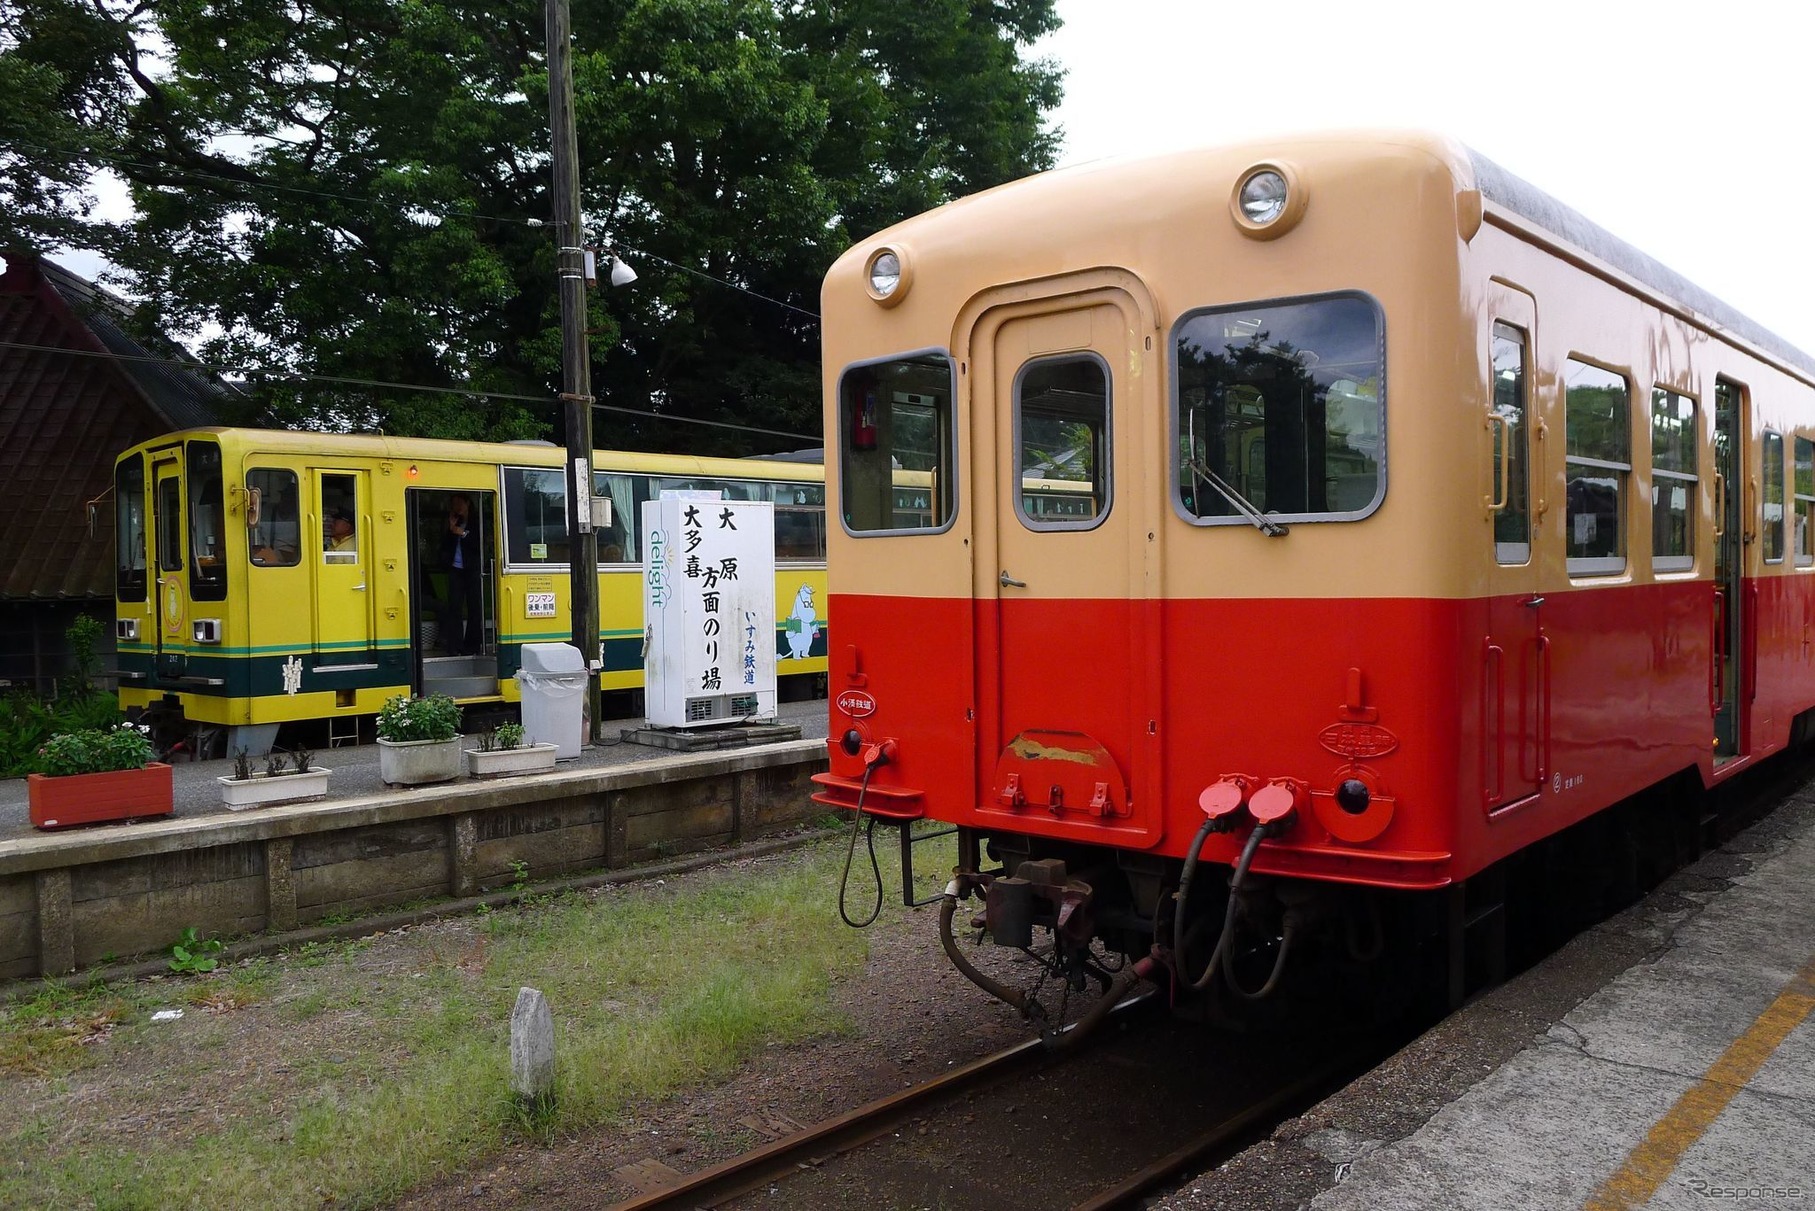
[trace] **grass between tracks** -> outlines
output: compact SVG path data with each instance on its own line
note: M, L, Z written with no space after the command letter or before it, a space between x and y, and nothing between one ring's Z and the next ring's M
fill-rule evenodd
M474 1161L515 1139L552 1137L603 1123L625 1105L722 1076L764 1047L841 1028L828 1015L832 983L862 966L865 936L844 927L832 905L845 846L830 841L746 867L709 869L669 882L538 899L528 890L519 908L241 963L204 977L55 987L0 1010L0 1206L213 1207L371 1206ZM557 1098L548 1114L528 1117L509 1096L509 1017L520 985L542 989L557 1021ZM150 1021L162 1008L183 1008L180 1021Z

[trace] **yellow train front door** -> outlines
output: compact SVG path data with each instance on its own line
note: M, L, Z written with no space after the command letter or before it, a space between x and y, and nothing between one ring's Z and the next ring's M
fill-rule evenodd
M314 569L313 647L317 666L375 663L371 570L375 565L370 488L367 472L353 470L317 470L312 473L308 535Z
M179 678L185 675L188 643L189 603L187 576L187 529L184 512L182 463L174 452L153 462L152 528L156 629L156 674L161 678Z

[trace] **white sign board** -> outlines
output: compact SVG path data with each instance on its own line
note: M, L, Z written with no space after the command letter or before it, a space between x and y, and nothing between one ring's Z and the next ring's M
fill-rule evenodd
M706 492L663 492L661 498L642 505L646 708L649 725L660 727L698 727L774 717L776 705L776 639L773 505L769 502L730 501Z

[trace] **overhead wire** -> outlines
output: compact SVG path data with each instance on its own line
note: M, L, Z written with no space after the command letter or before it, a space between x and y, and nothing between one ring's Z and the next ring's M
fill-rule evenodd
M532 395L473 387L461 388L397 382L210 363L149 355L131 355L0 340L0 348L135 363L168 365L192 372L201 371L217 374L230 374L273 381L308 382L543 404L558 403L556 395ZM591 406L596 410L647 418L815 442L824 440L819 436L684 416L593 401Z

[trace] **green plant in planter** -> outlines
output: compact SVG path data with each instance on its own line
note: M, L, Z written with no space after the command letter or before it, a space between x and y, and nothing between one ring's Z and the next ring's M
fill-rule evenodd
M423 696L396 696L389 699L378 714L377 737L395 743L400 742L434 740L441 741L453 739L458 733L462 710L449 695L434 694Z
M233 779L237 781L249 781L253 775L252 763L248 750L242 748L236 752L234 760L234 770Z
M55 734L37 750L37 771L49 777L139 769L153 761L156 755L148 736L149 728L123 723L110 729L87 729Z
M301 774L309 772L312 766L313 755L312 751L305 748L296 750L291 757L295 773Z
M510 750L522 747L525 742L525 731L522 725L518 723L505 723L499 725L495 731L496 748L503 750Z

